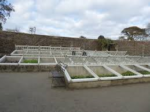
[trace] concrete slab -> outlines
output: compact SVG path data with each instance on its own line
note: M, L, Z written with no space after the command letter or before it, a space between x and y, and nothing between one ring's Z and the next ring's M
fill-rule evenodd
M52 89L51 86L51 79L48 77L50 76L49 72L44 72L46 73L41 72L43 73L0 73L0 111L3 112L94 112L149 112L150 110L149 104L150 100L149 94L150 92L150 83L121 86L115 86L107 88L95 88L91 89L73 90L69 90L64 88L60 88Z

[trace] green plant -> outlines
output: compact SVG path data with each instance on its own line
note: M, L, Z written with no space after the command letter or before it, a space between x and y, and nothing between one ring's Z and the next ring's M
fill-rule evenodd
M6 0L0 0L0 18L1 22L5 23L7 19L7 17L10 17L11 12L14 12L15 11L14 8L11 3L10 3Z
M146 75L150 74L150 72L148 71L137 71L140 73Z
M108 46L112 44L113 43L114 43L111 39L105 38L98 38L97 42L98 40L98 44L99 48L103 49L101 50L108 49Z
M71 76L72 79L76 79L85 78L93 78L93 76L91 75L86 76L82 75L74 75L76 76Z
M107 41L104 37L104 39L98 39L98 43L100 48L103 50L105 48L107 48Z
M98 74L99 77L116 77L116 75L114 74Z
M38 63L38 60L24 60L23 63Z
M135 75L135 74L129 71L127 71L121 74L124 76L131 76Z
M4 30L3 29L2 23L0 23L0 31Z

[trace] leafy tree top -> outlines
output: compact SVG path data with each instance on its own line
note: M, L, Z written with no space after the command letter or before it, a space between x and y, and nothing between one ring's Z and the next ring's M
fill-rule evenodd
M142 29L136 26L131 26L133 27L130 27L123 29L122 33L127 33L127 32L131 34L132 35L139 34L137 35L142 34L146 34L145 31L145 29Z
M101 35L97 38L100 39L104 39L106 38L102 35Z
M123 29L121 33L128 37L128 39L132 40L136 39L137 40L143 40L145 39L143 38L148 36L145 30L145 29L140 28L136 26L133 26Z
M86 39L86 37L84 36L80 36L81 39Z
M0 23L0 31L2 31L3 27L2 28L2 23Z
M7 19L7 17L10 17L10 13L14 11L15 11L12 5L10 4L12 3L8 3L7 0L0 0L0 20L5 23Z

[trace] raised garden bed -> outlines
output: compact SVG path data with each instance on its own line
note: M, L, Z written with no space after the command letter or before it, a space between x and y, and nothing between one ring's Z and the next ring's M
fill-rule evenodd
M12 61L7 60L3 61L3 63L18 63L18 61Z
M28 51L27 54L30 55L39 55L39 52L37 51Z
M20 54L25 54L27 51L20 50L16 50L13 54L20 55L18 54L22 55Z
M58 52L52 52L52 55L57 56L61 56L63 54L59 53L62 51Z
M109 66L109 67L119 73L123 76L135 76L136 74L130 71L129 71L118 65L111 65L113 66Z
M74 75L76 76L71 76L72 79L76 79L85 78L95 78L91 75L86 76L82 75Z
M74 63L83 63L84 62L82 57L73 57L71 58Z
M3 58L0 62L1 63L18 63L21 57L15 56L17 57L14 56L10 57L12 56L7 56Z
M31 60L23 60L23 63L38 63L38 60L33 60L35 59Z
M61 62L66 63L70 63L72 62L68 59L70 58L56 58L56 59L58 63Z
M81 79L90 78L94 78L94 76L93 76L82 66L69 66L68 68L67 66L67 70L69 74L72 79Z
M140 73L144 75L150 75L150 72L148 71L137 71Z
M55 63L55 62L54 58L40 58L40 63Z
M127 72L124 72L120 75L127 76L134 76L135 74L129 71L125 71Z
M89 64L92 63L96 63L96 62L93 58L89 57L87 57L85 61L89 63Z
M40 51L40 56L43 57L47 57L51 56L50 51Z
M150 69L150 66L148 65L142 65L142 66L147 68Z
M98 74L99 77L116 77L116 75L114 74Z
M92 71L100 77L115 77L117 76L106 69L102 66L88 66Z

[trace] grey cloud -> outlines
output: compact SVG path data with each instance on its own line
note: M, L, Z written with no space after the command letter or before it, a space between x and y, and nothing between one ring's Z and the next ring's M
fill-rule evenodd
M149 16L150 6L148 5L150 2L150 0L112 0L108 1L104 0L53 0L43 0L45 1L39 0L27 0L25 4L23 0L13 0L15 1L11 4L15 4L16 12L12 14L12 15L4 26L6 27L4 28L11 28L20 27L21 31L26 32L28 32L28 28L31 26L36 26L37 28L37 33L40 34L44 34L68 36L79 37L80 35L84 35L90 38L96 38L100 35L104 35L108 37L117 38L116 36L120 34L121 30L126 27L133 25L137 25L141 27L143 27L149 22L150 14Z

